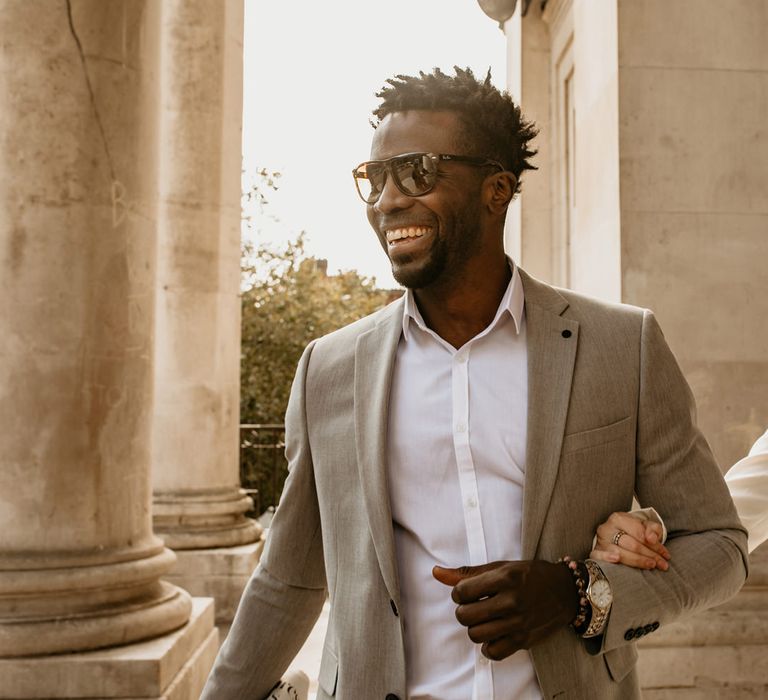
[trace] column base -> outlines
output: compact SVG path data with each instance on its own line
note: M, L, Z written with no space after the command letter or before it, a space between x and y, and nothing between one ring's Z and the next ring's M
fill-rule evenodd
M209 596L215 599L215 608L216 624L226 626L232 621L244 588L259 561L263 547L263 541L259 540L250 544L226 548L187 550L176 551L177 561L172 570L164 578L168 581L186 590L196 596Z
M253 507L252 500L240 487L205 491L175 492L155 491L153 506L153 529L165 542L166 546L176 551L220 547L232 547L255 542L261 537L262 528L255 520L245 517L245 513Z
M218 633L214 625L214 602L209 598L194 598L192 613L188 623L173 633L148 641L97 651L41 657L22 657L11 659L0 659L0 700L51 700L69 698L104 700L119 698L126 700L197 700L201 692L218 650Z
M44 656L60 653L70 653L132 643L160 636L182 627L189 618L192 602L187 592L160 580L161 576L172 567L177 557L154 538L151 542L130 549L74 554L68 558L44 560L40 555L25 557L6 557L0 561L0 658Z

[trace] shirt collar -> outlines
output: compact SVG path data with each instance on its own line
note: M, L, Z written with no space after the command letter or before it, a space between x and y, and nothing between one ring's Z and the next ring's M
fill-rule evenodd
M493 320L488 328L492 328L497 324L504 313L508 313L513 319L517 333L520 334L524 307L524 291L518 268L511 259L507 258L509 264L512 271L512 275ZM428 329L419 310L412 289L407 289L405 295L405 301L403 309L403 335L406 341L409 341L410 323L413 322L424 331Z

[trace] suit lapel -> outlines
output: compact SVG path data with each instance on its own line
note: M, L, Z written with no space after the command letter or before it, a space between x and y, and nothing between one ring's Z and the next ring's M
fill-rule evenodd
M383 579L391 598L399 603L399 589L396 566L393 528L387 474L386 446L388 427L388 407L392 374L397 347L402 329L403 301L390 305L374 328L358 337L355 350L354 403L356 449L358 466L370 531Z
M522 532L522 555L525 560L535 557L557 474L569 403L578 338L579 323L561 316L569 304L556 290L532 278L520 270L525 296L528 367L528 424Z

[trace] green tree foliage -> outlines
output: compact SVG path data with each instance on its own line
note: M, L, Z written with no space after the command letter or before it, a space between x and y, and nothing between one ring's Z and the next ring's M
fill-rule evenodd
M352 271L331 275L326 274L324 261L305 255L304 233L282 248L264 245L245 247L243 258L244 289L242 301L241 421L249 423L282 423L294 373L302 351L310 341L356 320L384 306L391 297L391 292L375 288L373 280Z

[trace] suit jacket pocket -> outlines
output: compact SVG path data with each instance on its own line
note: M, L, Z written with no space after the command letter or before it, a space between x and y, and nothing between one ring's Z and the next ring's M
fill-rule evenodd
M331 697L335 695L337 682L338 670L338 662L335 654L328 646L324 646L318 678L318 684L327 695Z
M638 654L635 644L630 644L610 650L604 654L604 659L612 679L616 682L621 682L630 672L636 665Z
M608 425L565 435L562 447L562 455L569 453L577 452L619 440L629 435L631 427L631 417L627 417Z

